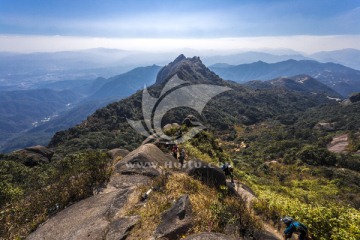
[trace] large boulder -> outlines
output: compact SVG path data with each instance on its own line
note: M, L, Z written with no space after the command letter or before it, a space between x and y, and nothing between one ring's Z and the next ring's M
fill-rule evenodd
M43 146L38 145L36 146L28 147L24 149L15 151L9 154L10 157L15 160L23 163L27 166L31 167L39 165L50 162L54 153L53 151Z
M172 129L176 129L180 127L181 126L177 123L170 123L172 124L169 123L167 124L163 127L163 130L164 132Z
M32 240L52 239L56 240L69 239L101 239L114 240L125 239L131 230L140 220L140 216L126 216L130 210L139 203L140 188L151 184L151 179L145 174L123 174L124 166L123 162L127 163L146 162L157 163L162 166L166 164L168 157L164 154L155 146L151 144L147 144L132 152L116 165L117 171L112 175L106 188L102 189L98 194L74 204L58 213L49 219L34 232L26 238ZM153 171L158 171L154 167Z
M187 174L192 177L199 180L208 186L213 187L220 188L220 186L227 186L226 179L224 172L213 164L210 164L200 160L194 160L187 163Z
M194 234L189 236L184 239L185 240L235 240L235 238L234 237L219 233L209 232L205 233Z
M146 144L141 146L130 153L121 161L115 166L117 172L122 174L131 175L137 174L151 177L155 177L160 175L161 168L168 166L170 166L176 162L171 156L162 152L158 147L153 144Z
M54 152L48 148L44 146L38 145L34 146L25 148L25 150L28 150L26 151L37 153L45 157L50 161L51 159L54 154Z
M115 158L121 157L123 158L130 153L128 150L120 148L114 148L116 149L112 149L107 152L111 155L112 159L117 159Z
M202 125L200 121L193 115L189 115L183 120L182 124L188 126L186 127L190 127L201 126Z
M181 235L185 234L189 230L192 225L192 209L189 197L188 195L183 195L178 199L170 209L163 213L161 222L157 228L155 232L155 238L168 239L179 239Z
M128 203L139 198L133 188L126 189L121 189L104 194L96 195L79 202L63 210L47 221L34 232L27 237L28 240L40 240L51 239L55 240L72 239L105 239L106 235L110 236L106 239L122 239L120 238L109 238L112 236L118 236L123 235L135 224L136 220L135 218L124 218L125 210ZM116 225L122 228L120 229L115 229Z
M107 232L106 239L109 240L117 240L126 239L127 236L133 227L139 222L140 218L140 216L128 216L117 219L110 224L108 234Z

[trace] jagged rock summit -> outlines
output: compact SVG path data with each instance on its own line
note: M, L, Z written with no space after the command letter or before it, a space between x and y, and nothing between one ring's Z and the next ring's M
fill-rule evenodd
M156 83L159 84L163 84L167 82L171 77L177 74L180 79L194 83L220 84L224 81L221 78L213 72L208 69L202 62L199 57L186 58L182 53L175 60L164 67L160 70L157 76Z

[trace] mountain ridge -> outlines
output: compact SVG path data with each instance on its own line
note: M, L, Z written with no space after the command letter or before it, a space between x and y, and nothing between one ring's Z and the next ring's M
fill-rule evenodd
M222 82L222 79L207 68L202 62L199 57L187 58L181 53L173 62L171 62L160 70L156 79L156 84L163 84L167 82L171 77L177 74L180 79L194 83L203 83L218 84Z
M203 116L197 116L204 119L209 125L218 130L223 130L231 128L235 123L252 124L282 113L291 113L321 104L332 102L322 94L314 95L309 92L296 92L289 90L272 89L266 89L259 91L231 82L223 80L204 65L198 57L186 58L181 54L177 59L164 67L159 71L156 84L148 88L148 91L155 96L159 94L164 83L173 76L177 74L179 78L193 84L203 83L212 84L216 83L223 86L231 87L233 91L223 93L210 101L203 111ZM134 131L128 124L127 119L142 119L141 101L142 97L142 93L138 92L133 95L120 101L112 103L103 108L98 110L79 125L70 129L56 133L48 146L55 147L64 144L70 149L77 147L86 147L85 141L80 140L91 136L94 145L107 149L106 144L111 144L107 147L126 147L133 150L138 144L142 142L143 137ZM191 111L183 109L175 109L164 115L163 124L176 122L180 123L185 118L187 114L197 114ZM73 138L80 142L74 144ZM70 140L73 145L68 145ZM186 77L183 79L179 76ZM279 94L281 90L282 95Z
M0 137L3 141L0 147L0 152L8 152L13 150L30 146L36 144L47 145L53 135L58 131L72 127L84 120L90 115L95 112L98 108L103 107L112 102L117 101L130 95L143 88L144 84L152 85L155 81L156 75L161 67L155 65L146 67L138 67L126 73L117 75L108 79L100 78L93 80L78 81L74 83L70 81L50 85L56 90L41 90L37 89L31 90L17 90L22 93L41 92L54 92L53 96L50 94L47 99L43 98L43 102L52 102L52 96L57 97L55 93L59 91L63 92L63 98L66 92L76 92L78 96L77 102L70 105L67 109L61 108L50 108L54 111L45 117L52 116L54 112L57 112L56 117L53 117L46 122L40 122L41 119L35 119L40 123L36 126L32 127L30 122L25 122L28 128L21 128L21 132L17 131L12 135L4 134ZM9 125L4 123L14 121L8 118L4 114L0 118L0 122L5 128ZM0 102L2 95L10 94L8 92L0 92ZM16 107L6 112L16 112ZM31 111L30 115L34 115L37 111ZM26 98L25 102L31 101L31 98ZM2 108L6 108L5 104L0 109L0 113ZM23 121L27 118L22 117ZM22 131L28 129L25 133ZM40 86L46 87L45 84ZM54 105L59 107L59 104ZM23 113L17 112L21 115Z
M306 74L318 80L342 95L342 96L346 97L353 92L360 91L360 71L346 67L342 65L333 63L321 63L316 61L304 60L296 61L298 60L289 60L276 63L267 63L260 61L254 63L237 65L236 66L230 65L221 65L217 67L208 67L223 78L228 80L232 80L240 83L252 80L270 80L279 77L287 77L302 74Z

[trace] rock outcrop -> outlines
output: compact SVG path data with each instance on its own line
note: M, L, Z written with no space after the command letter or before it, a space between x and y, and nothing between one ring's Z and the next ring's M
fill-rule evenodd
M207 233L201 233L188 236L189 237L184 238L184 240L235 240L235 238L230 236L219 233L209 232ZM237 239L240 240L242 239Z
M120 233L114 233L114 224L119 225L129 225L120 215L128 203L138 195L135 194L135 188L129 188L127 189L121 189L104 194L100 194L86 199L71 206L60 212L41 226L33 233L29 235L27 239L32 240L40 240L51 239L55 240L70 239L104 239L108 234L117 235Z
M333 138L331 142L327 147L327 149L331 152L338 153L342 153L347 152L346 150L349 144L348 139L348 135L346 134L342 134L344 135L340 135Z
M192 209L189 197L188 195L183 195L176 201L170 209L163 213L161 222L157 228L155 232L155 239L161 238L162 239L167 239L171 240L174 239L178 239L189 230L192 225L192 221L191 217L192 213Z
M163 127L164 132L165 131L167 131L171 129L176 129L180 127L181 126L177 123L170 123L172 124L169 123L167 124Z
M127 235L128 235L130 230L139 222L140 218L140 216L133 216L127 217L129 216L121 218L120 218L117 220L112 222L109 227L109 230L106 236L106 239L126 239Z
M226 177L221 169L212 164L207 163L200 160L195 160L187 163L187 174L192 177L199 180L208 186L213 187L219 188L221 186L225 186L227 185L226 181Z
M204 83L221 84L223 81L220 77L206 67L201 61L199 57L187 58L181 53L175 60L164 67L159 71L156 81L157 84L163 84L167 82L170 78L177 74L180 79L194 83Z
M116 149L112 149L107 152L111 155L112 159L117 159L115 158L121 157L123 158L124 157L130 153L128 150L120 148L114 148Z
M34 232L29 235L27 239L32 240L50 239L54 240L73 239L105 239L112 240L125 239L129 232L137 223L141 218L138 216L130 216L126 213L139 203L141 192L138 188L152 184L148 172L140 170L134 171L130 174L126 169L126 163L148 163L159 164L159 166L164 166L169 157L153 144L146 144L133 151L117 164L115 168L115 172L112 176L106 188L102 189L98 194L83 200L65 209L49 219ZM187 204L185 204L185 211L188 212ZM154 168L152 169L159 174L159 171Z
M183 120L182 124L186 125L188 127L193 127L197 126L202 125L198 119L193 115L189 115Z
M153 144L145 144L140 147L129 154L120 162L116 166L116 172L123 174L130 175L136 174L143 175L151 177L155 177L160 175L161 169L167 165L170 165L170 162L175 163L176 161L169 155L164 154L160 149Z
M28 147L24 149L15 151L9 154L12 158L17 159L21 162L22 162L27 166L31 167L50 162L54 153L54 152L46 147L38 145L36 146Z

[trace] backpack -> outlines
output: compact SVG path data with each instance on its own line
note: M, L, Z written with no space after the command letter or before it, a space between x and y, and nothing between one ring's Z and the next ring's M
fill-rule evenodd
M299 222L295 222L297 221L293 222L293 224L295 227L297 232L303 233L307 233L308 231L307 227L301 223Z

